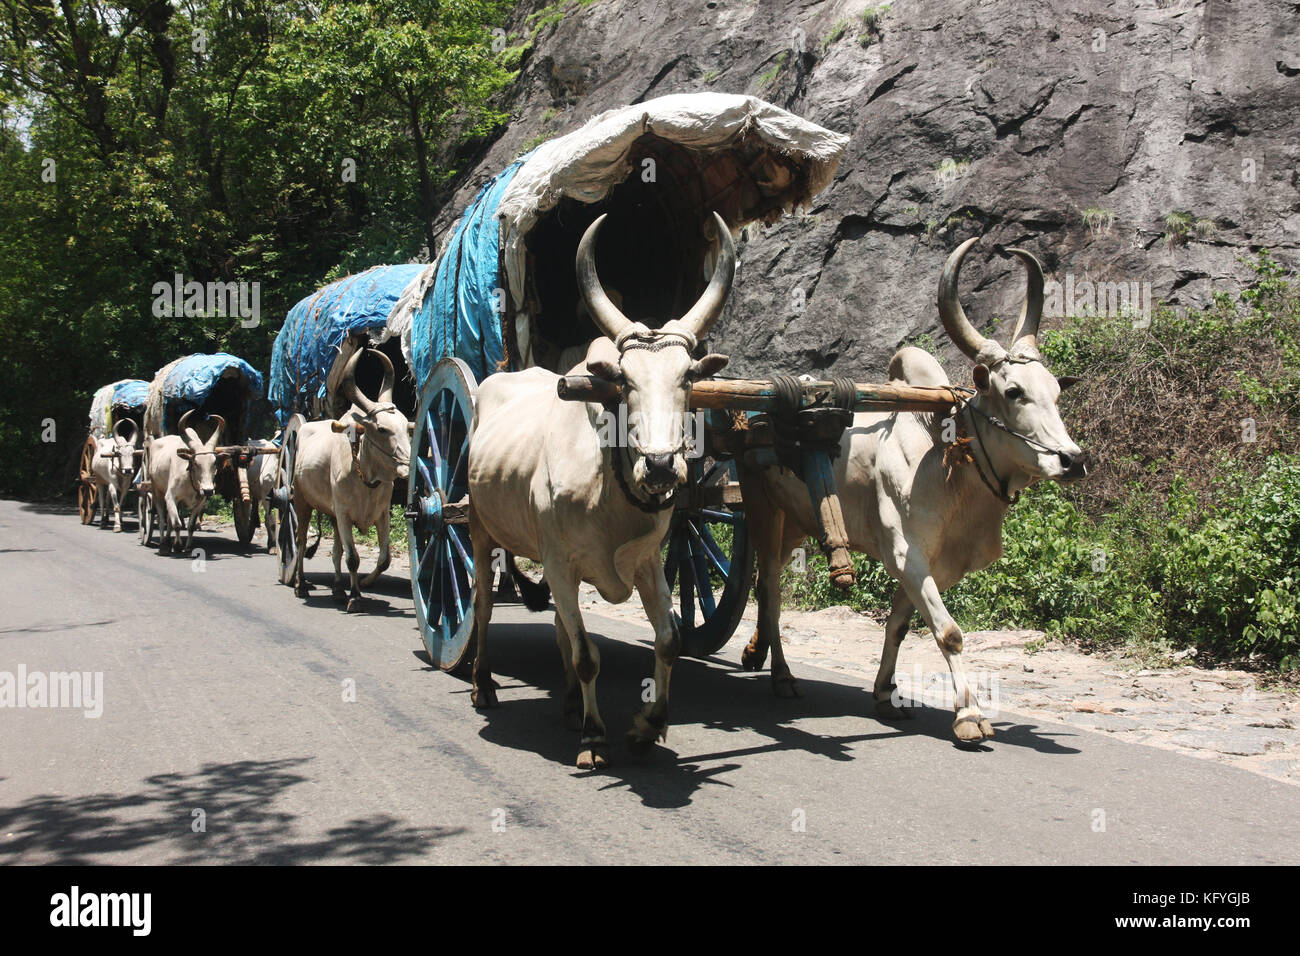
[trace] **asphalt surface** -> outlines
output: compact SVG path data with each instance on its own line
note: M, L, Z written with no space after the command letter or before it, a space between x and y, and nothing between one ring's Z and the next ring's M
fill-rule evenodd
M766 676L739 670L740 637L709 662L682 660L674 670L669 741L638 759L621 742L653 661L650 630L592 614L586 620L601 647L600 697L615 763L603 774L576 771L577 735L564 729L559 699L562 678L550 615L499 606L493 623L492 648L502 707L482 714L471 709L468 682L430 667L416 631L406 578L387 575L361 614L344 614L322 586L304 603L277 582L274 558L240 552L230 532L197 535L207 560L164 556L138 545L132 519L123 535L84 526L66 509L0 501L0 673L102 672L103 716L66 708L0 708L0 863L587 863L1300 863L1300 789L1225 766L1004 713L995 723L997 738L976 752L957 749L950 737L951 714L928 708L902 726L876 721L869 690L827 671L799 667L803 699L774 700ZM328 582L324 548L309 568L314 582Z

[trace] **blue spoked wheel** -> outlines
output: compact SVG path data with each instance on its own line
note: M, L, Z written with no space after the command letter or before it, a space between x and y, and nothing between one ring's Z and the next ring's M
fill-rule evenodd
M468 441L477 385L471 369L458 358L445 358L437 364L421 392L411 445L412 456L406 510L414 605L421 634L430 658L444 671L451 671L472 658L474 567L467 519L468 503Z
M675 590L674 600L683 642L683 654L694 657L707 657L717 652L729 641L740 621L753 584L755 555L747 534L743 509L723 505L686 508L675 511L668 535L665 556L665 574L669 587ZM734 463L706 458L689 461L689 483L700 498L715 496L722 485L736 482Z
M299 431L306 421L303 415L295 413L289 419L281 432L281 446L278 458L276 487L272 491L270 497L271 503L277 512L277 542L280 583L294 585L294 575L297 565L297 542L298 520L293 501L293 478L298 448Z

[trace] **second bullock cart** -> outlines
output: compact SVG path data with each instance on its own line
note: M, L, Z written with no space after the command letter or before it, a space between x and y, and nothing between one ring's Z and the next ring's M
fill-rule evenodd
M227 353L195 354L178 359L161 368L149 385L144 413L145 446L138 491L139 529L140 542L147 545L151 540L158 490L149 487L149 441L179 432L181 420L190 411L194 429L206 441L218 416L222 422L221 443L215 450L219 460L217 491L231 503L238 541L247 547L255 530L254 510L249 489L248 469L258 455L268 453L268 449L251 446L248 442L262 392L262 377L247 361Z

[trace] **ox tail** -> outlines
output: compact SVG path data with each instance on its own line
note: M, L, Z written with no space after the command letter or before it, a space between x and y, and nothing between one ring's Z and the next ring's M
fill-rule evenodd
M316 538L304 551L304 559L307 560L314 558L323 536L321 521L321 513L318 511L314 512L316 527Z
M551 592L549 586L544 578L536 582L527 577L517 566L514 555L507 552L506 558L507 568L526 608L533 612L540 612L545 611L550 607Z

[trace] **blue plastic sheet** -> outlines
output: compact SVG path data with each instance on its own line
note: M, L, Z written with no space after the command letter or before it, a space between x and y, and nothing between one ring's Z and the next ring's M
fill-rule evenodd
M146 401L149 383L142 380L128 380L115 384L112 400L112 406L125 406L135 408L142 408Z
M282 425L294 410L308 412L311 397L325 397L328 376L343 344L350 334L383 328L390 312L406 286L424 270L423 264L376 267L334 282L298 302L289 312L273 346L268 396Z
M227 369L237 368L249 384L249 407L261 393L263 385L262 377L250 364L236 356L225 353L208 354L196 353L178 361L163 381L162 396L167 405L179 408L186 406L196 407L202 404Z
M438 264L434 284L413 318L409 341L415 382L426 382L436 362L447 356L455 356L466 362L479 381L499 370L505 358L502 325L505 292L500 277L499 225L496 214L501 198L518 169L526 162L527 155L508 166L482 187L460 220Z

